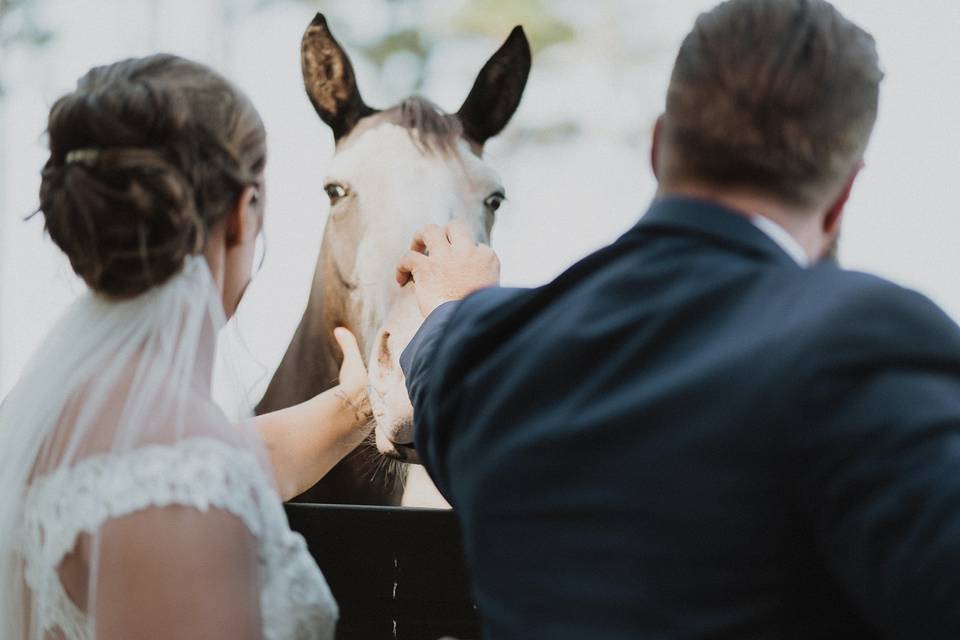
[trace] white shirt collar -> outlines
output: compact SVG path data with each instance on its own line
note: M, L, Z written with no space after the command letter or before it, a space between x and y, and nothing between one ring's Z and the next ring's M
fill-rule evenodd
M797 240L779 224L767 217L760 215L753 215L749 218L752 224L768 236L772 240L800 266L805 268L809 266L810 259L806 252Z

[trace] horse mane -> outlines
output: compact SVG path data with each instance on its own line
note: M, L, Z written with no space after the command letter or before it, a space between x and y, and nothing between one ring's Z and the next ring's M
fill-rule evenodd
M463 137L463 128L458 115L446 113L430 100L420 96L411 96L394 106L373 116L380 122L386 122L406 128L416 145L424 152L445 156L457 156L457 142Z

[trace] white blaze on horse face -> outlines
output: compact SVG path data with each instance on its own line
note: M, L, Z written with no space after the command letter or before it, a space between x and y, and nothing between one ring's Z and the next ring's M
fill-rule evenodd
M331 208L328 232L333 234L335 262L341 276L351 288L350 315L356 319L361 345L367 350L371 400L377 421L376 436L378 448L382 453L396 453L393 443L406 444L412 441L412 412L398 358L422 322L410 285L402 289L395 283L395 267L408 249L416 231L429 224L444 226L454 218L466 218L479 242L489 242L494 216L483 202L492 194L501 190L499 178L462 140L457 142L455 155L421 150L407 128L384 122L348 141L332 160L328 181L342 184L349 193Z

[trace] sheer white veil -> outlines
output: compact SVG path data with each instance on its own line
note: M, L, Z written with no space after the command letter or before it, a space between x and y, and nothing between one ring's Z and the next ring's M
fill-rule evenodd
M249 421L233 422L211 399L213 367L225 376L237 402L247 404L236 370L229 363L217 365L217 334L226 323L220 294L204 258L192 255L179 274L131 300L115 301L88 290L68 308L30 361L18 383L0 406L0 561L0 637L42 639L42 630L36 629L37 613L45 596L28 587L22 550L25 538L23 527L24 499L34 480L68 469L91 457L106 458L121 455L146 446L172 444L194 436L212 437L253 452L265 469L269 467L263 446ZM90 563L86 600L89 607L95 596L95 562ZM251 416L249 405L230 409L241 416Z

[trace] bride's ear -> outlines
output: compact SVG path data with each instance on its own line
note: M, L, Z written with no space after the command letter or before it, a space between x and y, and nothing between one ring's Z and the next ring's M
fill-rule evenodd
M228 215L226 221L226 245L229 250L247 242L253 242L259 230L259 225L262 209L262 194L259 188L254 186L246 186Z

